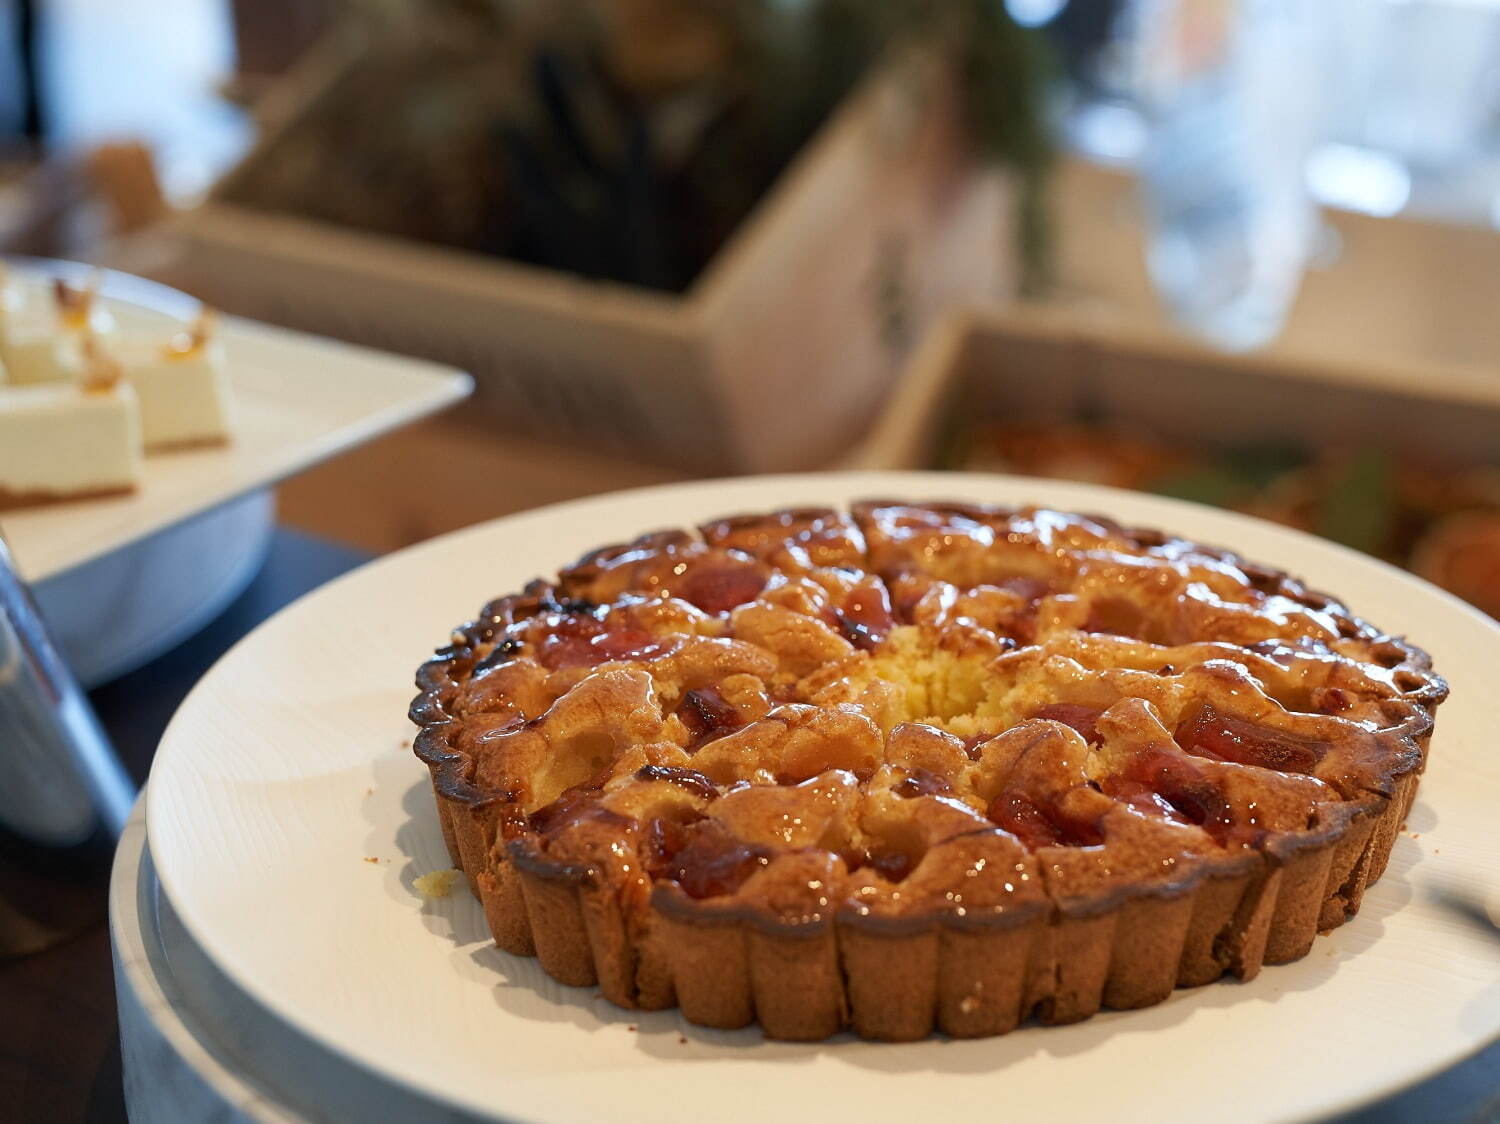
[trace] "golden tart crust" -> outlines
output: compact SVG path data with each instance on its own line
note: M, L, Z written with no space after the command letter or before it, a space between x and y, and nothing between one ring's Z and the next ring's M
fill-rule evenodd
M1364 889L1381 874L1412 801L1444 685L1424 652L1361 621L1334 599L1229 553L1095 517L964 504L869 501L851 506L734 517L596 550L557 576L490 604L418 671L416 754L429 766L448 850L483 903L497 945L629 1008L681 1007L689 1021L723 1028L758 1022L771 1037L818 1040L845 1028L872 1039L1003 1034L1031 1015L1053 1024L1161 1001L1173 990L1295 959L1358 909Z

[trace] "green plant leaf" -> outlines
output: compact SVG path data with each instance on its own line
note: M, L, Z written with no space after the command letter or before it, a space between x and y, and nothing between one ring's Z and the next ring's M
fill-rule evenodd
M1319 504L1316 531L1324 537L1367 553L1380 555L1390 539L1396 518L1393 467L1389 456L1382 450L1371 448L1361 451L1337 470L1331 478Z
M1231 507L1246 497L1253 489L1242 475L1223 463L1215 463L1201 468L1168 475L1152 484L1151 491L1157 494L1218 507Z

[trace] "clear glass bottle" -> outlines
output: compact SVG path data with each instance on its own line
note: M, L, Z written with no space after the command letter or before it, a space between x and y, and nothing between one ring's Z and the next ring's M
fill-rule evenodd
M1150 131L1139 169L1149 269L1158 292L1174 318L1192 332L1225 349L1242 350L1267 344L1280 332L1317 237L1318 213L1304 182L1307 156L1324 133L1329 9L1319 0L1137 0L1131 12L1136 56L1136 92Z

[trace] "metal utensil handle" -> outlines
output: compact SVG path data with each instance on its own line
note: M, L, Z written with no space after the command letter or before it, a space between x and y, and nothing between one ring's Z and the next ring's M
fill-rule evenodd
M136 793L83 691L50 640L30 593L17 573L4 539L0 536L0 832L29 847L63 849L75 847L103 831L112 841L121 833Z

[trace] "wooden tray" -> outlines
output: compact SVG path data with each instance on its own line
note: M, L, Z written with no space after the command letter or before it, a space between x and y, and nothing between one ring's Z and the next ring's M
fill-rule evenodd
M1453 365L1328 361L1272 355L1226 355L1156 331L1096 323L1072 313L1022 305L1006 309L953 311L923 344L870 434L846 461L853 468L926 468L940 464L943 445L961 427L989 421L1045 422L1088 416L1143 425L1155 434L1196 446L1274 439L1296 439L1315 447L1331 442L1360 443L1463 462L1486 463L1500 454L1500 377L1487 371Z
M150 252L167 255L151 272L231 312L451 363L477 377L476 404L512 430L536 432L696 470L761 471L819 464L840 453L871 423L910 349L940 312L959 301L991 299L1004 292L1009 243L1006 177L975 159L965 135L952 67L942 58L914 53L877 69L815 136L692 287L678 297L211 201L185 216ZM313 67L318 88L289 99L309 105L328 82L330 66ZM295 114L283 97L273 116L280 122Z

